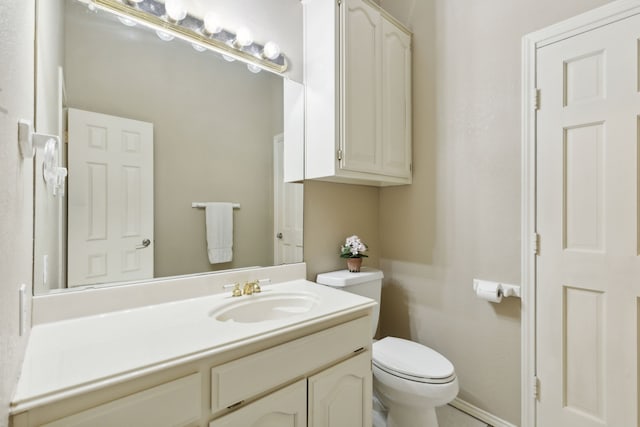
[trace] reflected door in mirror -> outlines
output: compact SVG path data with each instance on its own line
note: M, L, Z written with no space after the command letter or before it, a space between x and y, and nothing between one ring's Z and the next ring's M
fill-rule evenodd
M154 269L153 244L153 124L145 122L69 108L69 190L68 285L71 286L152 278Z

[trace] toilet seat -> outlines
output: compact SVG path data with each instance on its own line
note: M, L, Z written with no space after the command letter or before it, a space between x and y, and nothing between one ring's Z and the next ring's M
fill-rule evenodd
M453 381L456 377L453 365L443 356L434 350L418 343L394 337L387 337L373 343L372 359L375 366L391 375L415 382L434 384L444 384Z

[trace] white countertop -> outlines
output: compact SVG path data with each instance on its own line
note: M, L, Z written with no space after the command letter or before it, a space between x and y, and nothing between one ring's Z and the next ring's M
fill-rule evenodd
M12 404L12 412L15 413L87 391L125 381L198 358L217 354L282 333L310 326L328 319L375 306L375 301L360 296L336 290L304 280L296 280L263 287L263 292L255 296L230 297L230 292L132 309L38 325L32 329L18 386ZM318 296L318 305L308 312L281 319L251 323L221 322L209 316L213 310L230 302L278 292L309 292Z

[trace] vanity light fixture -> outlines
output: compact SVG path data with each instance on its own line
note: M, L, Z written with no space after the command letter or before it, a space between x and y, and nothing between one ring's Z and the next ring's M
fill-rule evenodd
M257 68L266 70L277 74L283 74L287 69L287 62L276 43L270 42L263 45L254 41L250 30L246 28L239 28L236 33L223 28L217 15L213 13L208 13L202 18L190 15L183 0L101 0L78 0L90 6L96 7L154 30L162 40L168 41L175 37L216 52L221 54L227 60L240 60Z
M247 67L249 71L255 74L259 73L261 70L261 68L253 64L247 64Z
M203 52L207 50L206 48L196 43L192 43L191 45L193 49L197 51L198 52Z
M137 25L136 22L130 19L123 17L119 16L118 18L121 23L126 26L133 27Z
M165 0L165 9L167 18L175 23L178 23L184 19L187 15L187 10L183 4L182 0Z
M156 34L161 40L166 41L170 41L174 39L174 36L171 34L162 30L155 30Z
M250 31L247 28L243 27L237 31L234 42L238 48L245 48L253 44L253 37Z
M264 46L262 54L265 58L272 59L272 60L276 58L280 55L280 48L276 43L269 41Z
M223 29L221 25L220 20L217 14L210 12L205 15L203 23L203 33L209 36L214 35L220 33Z

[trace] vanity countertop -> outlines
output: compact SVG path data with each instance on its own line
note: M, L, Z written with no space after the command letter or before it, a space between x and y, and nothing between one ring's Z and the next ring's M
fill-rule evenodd
M279 319L247 323L215 320L210 314L219 308L254 296L231 297L230 292L132 309L37 325L32 329L19 382L12 404L12 412L15 413L88 391L118 383L207 356L218 354L281 334L309 327L327 320L373 307L374 301L354 294L338 291L303 279L264 286L258 298L276 294L308 293L317 297L317 304L307 312Z

